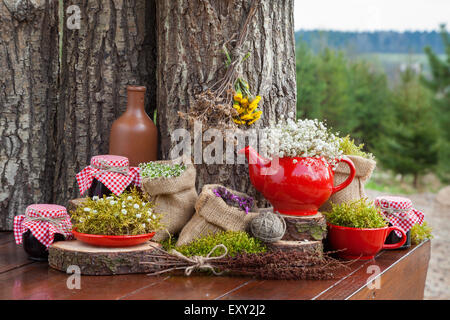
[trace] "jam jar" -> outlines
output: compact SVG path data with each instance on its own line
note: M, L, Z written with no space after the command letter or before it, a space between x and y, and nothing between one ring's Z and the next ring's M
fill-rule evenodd
M38 261L47 261L48 257L48 247L54 242L72 238L72 225L69 216L65 207L52 204L34 204L27 207L25 215L16 216L14 219L14 233L16 244L23 244L23 248L31 260Z
M91 158L90 165L77 174L77 180L81 196L87 191L87 195L91 198L95 196L101 198L105 196L107 197L113 194L119 195L125 190L130 190L139 180L139 167L129 167L129 163L128 158L122 156L112 155L98 155Z

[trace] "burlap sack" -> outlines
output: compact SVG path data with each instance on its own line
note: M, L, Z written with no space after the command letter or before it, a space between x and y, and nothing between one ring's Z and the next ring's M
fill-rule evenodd
M323 212L329 211L331 208L331 202L338 204L345 202L356 200L367 197L365 193L364 186L370 177L376 165L376 161L357 156L353 156L349 155L348 157L354 164L356 171L355 177L350 185L338 192L332 195L330 198L319 210ZM334 176L334 187L344 182L348 177L350 173L350 169L346 163L339 163Z
M225 201L220 197L216 196L212 190L223 186L215 184L204 185L195 205L195 214L182 230L177 241L176 246L180 246L188 243L200 237L215 233L219 231L243 231L247 230L249 224L252 219L259 215L258 208L254 205L247 215L246 212L238 208L227 205ZM226 188L235 195L249 197L244 193L239 192Z
M196 176L196 171L193 164L186 164L186 170L180 176L171 178L157 178L155 179L143 178L143 190L155 204L155 210L163 215L161 222L167 228L157 232L152 240L159 242L168 238L170 233L172 235L177 234L186 224L191 218L195 211L195 204L198 197L195 186ZM179 159L177 160L157 161L160 163L169 164L178 163Z

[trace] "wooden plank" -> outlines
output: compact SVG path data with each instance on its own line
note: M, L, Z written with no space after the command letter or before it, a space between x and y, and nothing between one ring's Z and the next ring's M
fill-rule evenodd
M372 299L376 298L383 299L422 299L424 291L426 272L430 255L430 245L428 241L416 246L414 246L406 250L386 250L379 253L374 260L369 260L363 263L350 277L344 278L336 285L316 297L316 299ZM371 276L373 280L375 270L380 272L381 285L380 289L370 290L367 286L367 282Z
M364 263L362 261L355 262L347 268L335 273L336 275L334 279L326 280L274 280L256 281L234 291L222 297L221 299L241 300L252 299L257 299L296 300L307 300L312 299L336 285L342 278L347 277Z
M164 299L177 300L206 300L217 299L237 289L255 281L247 277L230 277L202 275L193 275L189 276L181 276L171 277L165 281L159 283L154 286L142 289L135 293L128 295L125 299L141 300L143 299L148 300L155 299L166 300Z
M33 263L33 261L29 260L27 255L24 250L22 246L18 246L14 241L8 242L0 246L0 274L19 267L29 264Z
M104 300L119 299L128 295L138 290L149 287L165 280L168 277L150 277L144 274L113 276L81 276L80 281L81 289L68 289L67 284L70 275L56 270L50 269L46 263L35 263L33 264L19 268L0 275L0 299L46 299L57 300L100 299Z
M11 242L15 241L14 238L14 236L12 232L0 232L0 246L9 242Z
M427 273L430 256L430 241L427 241L414 250L410 252L394 263L379 276L380 280L380 288L378 289L365 286L348 297L349 300L360 300L364 299L379 300L423 300ZM381 260L388 255L384 255Z

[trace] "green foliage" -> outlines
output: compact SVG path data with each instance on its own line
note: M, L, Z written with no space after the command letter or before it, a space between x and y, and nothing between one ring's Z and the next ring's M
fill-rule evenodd
M351 61L342 52L326 49L315 55L304 43L300 42L297 48L297 117L323 120L327 120L328 126L339 132L344 132L350 135L360 142L364 141L369 150L376 144L380 134L379 125L387 115L387 107L390 95L385 74L374 71L371 65L364 61Z
M450 182L450 36L446 29L445 25L441 25L441 33L442 41L444 45L446 54L446 59L440 59L436 53L429 47L425 48L425 52L428 58L431 70L431 78L429 79L422 76L422 83L430 89L433 93L433 104L435 108L435 118L441 129L439 155L439 172L442 178L448 182Z
M384 216L378 208L374 206L366 199L360 199L355 201L339 204L332 204L332 210L324 213L327 221L331 224L344 227L361 228L380 228L388 226Z
M403 175L413 174L415 178L414 185L417 188L418 176L431 170L438 164L438 128L434 119L430 92L420 84L419 78L414 71L408 68L401 75L401 83L394 88L395 96L392 100L391 109L391 116L383 122L381 128L383 133L377 147L378 158L382 161L384 167L392 170Z
M267 248L259 239L257 239L242 231L227 231L225 232L220 232L203 237L197 239L188 244L181 246L175 248L179 252L188 257L195 256L207 256L213 248L218 244L222 244L226 246L230 257L240 253L259 253L266 252ZM171 240L163 244L165 248L170 249L174 248L172 242ZM218 249L210 256L219 256L224 253L222 249Z
M349 134L345 137L340 139L340 148L343 152L346 155L350 155L359 156L368 159L374 159L374 156L370 153L369 153L362 151L364 144L360 144L357 146L352 138L351 140Z
M141 193L135 189L123 193L119 196L113 195L114 196L100 198L96 197L87 200L74 211L70 212L73 226L78 232L90 234L103 235L134 235L145 234L157 231L163 228L160 222L162 216L153 210L154 205L150 202L146 202Z
M147 163L139 164L141 171L141 176L152 179L159 178L165 178L178 177L186 170L186 166L181 164L164 164L156 162L151 162Z
M422 225L416 224L411 228L411 243L414 245L420 244L422 242L428 239L432 239L433 238L432 233L432 228L428 225L426 221L424 221Z

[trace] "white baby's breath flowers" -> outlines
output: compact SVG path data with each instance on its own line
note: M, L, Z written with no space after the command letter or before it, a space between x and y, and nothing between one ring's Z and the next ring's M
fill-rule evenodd
M329 131L323 123L317 120L301 119L295 121L290 118L283 120L284 116L280 122L271 125L266 131L265 138L261 140L261 149L265 151L266 155L271 159L278 157L312 157L321 158L326 164L329 163L334 170L338 161L343 155L340 149L340 141L338 137Z
M135 204L132 206L136 209L139 209L141 207L137 204Z
M134 199L133 198L132 196L128 196L127 199L128 200L130 201Z
M139 213L137 213L136 215L136 219L137 217L138 219L142 217L143 216Z
M144 222L142 225L143 228L146 228L146 224Z
M99 197L97 196L93 196L92 200L97 201L99 200Z
M99 212L97 210L93 210L93 213L96 214Z
M122 214L126 215L127 214L127 210L126 209L122 209L121 212Z
M92 210L88 207L87 207L83 209L85 212L89 212Z

